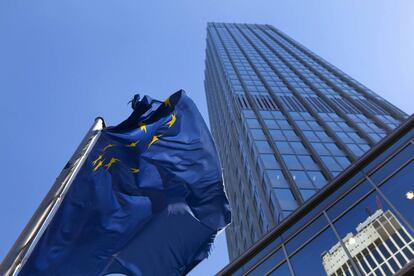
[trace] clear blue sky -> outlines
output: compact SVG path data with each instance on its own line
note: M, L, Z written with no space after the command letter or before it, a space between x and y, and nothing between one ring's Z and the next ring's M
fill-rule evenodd
M35 0L2 0L0 4L0 119L1 127L0 144L2 148L0 162L0 259L2 259L69 158L96 116L103 116L109 125L117 124L131 112L127 104L134 93L145 93L160 99L181 88L187 90L207 120L207 113L203 85L206 27L208 21L272 24L291 36L410 114L414 111L414 69L413 1L361 0L280 1L212 0L207 1L181 0L150 1L128 0ZM193 271L193 275L212 275L228 262L224 234L218 238L211 256Z

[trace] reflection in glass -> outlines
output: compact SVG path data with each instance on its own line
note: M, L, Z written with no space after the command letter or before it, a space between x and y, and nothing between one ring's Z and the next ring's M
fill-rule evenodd
M324 216L320 216L308 225L303 229L302 229L292 238L286 243L286 249L288 253L292 253L294 252L300 247L314 236L328 225L328 222Z
M338 242L338 240L335 235L331 228L327 228L313 239L290 258L291 263L296 276L305 275L303 276L314 275L326 275L326 271L323 264L321 256L324 256L325 252L329 250L334 245Z
M350 269L351 265L348 256L351 256L353 261L359 268L363 274L376 275L391 275L397 272L414 257L414 241L413 236L403 224L399 220L395 214L390 210L388 206L384 206L377 194L373 193L350 211L334 224L334 225L342 239L347 251L343 248L339 242L334 245L326 252L322 255L323 265L327 275L353 275ZM374 207L374 213L370 210Z
M413 208L414 210L414 181L413 183L414 175L414 161L407 165L388 180L384 184L380 186L380 189L389 200L395 207L406 221L411 224L411 229L413 229L414 223Z
M279 249L264 261L261 263L251 271L247 274L250 275L263 275L274 267L278 265L280 263L285 259L285 257L282 250Z
M292 275L289 270L287 263L284 263L278 267L273 271L268 275L270 276L288 276Z

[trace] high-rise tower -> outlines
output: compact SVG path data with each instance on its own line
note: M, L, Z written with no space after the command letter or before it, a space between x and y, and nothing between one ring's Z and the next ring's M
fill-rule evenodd
M212 132L217 144L223 166L227 192L233 212L233 223L226 229L230 260L235 259L271 229L276 226L339 174L406 119L406 114L364 86L271 26L263 25L208 23L205 80L205 88Z

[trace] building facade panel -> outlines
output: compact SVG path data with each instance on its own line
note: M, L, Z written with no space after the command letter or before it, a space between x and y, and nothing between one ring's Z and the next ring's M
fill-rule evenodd
M393 275L405 270L407 275L414 273L414 218L412 212L414 205L414 186L412 182L414 178L414 117L412 117L378 145L345 171L325 188L246 252L222 271L218 275Z
M235 259L261 238L271 229L278 225L315 195L326 185L388 134L406 118L405 114L371 91L271 26L260 25L209 23L207 30L205 88L209 111L211 129L218 146L228 195L233 212L233 223L226 229L230 259ZM327 229L324 235L331 237L332 231ZM285 252L284 246L280 252Z

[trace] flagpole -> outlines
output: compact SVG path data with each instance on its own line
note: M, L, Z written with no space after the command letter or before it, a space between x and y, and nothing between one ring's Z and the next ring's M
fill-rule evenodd
M17 239L0 265L0 275L11 276L17 275L27 260L58 209L73 181L99 137L105 125L104 119L98 116L75 152L70 159L57 178L55 182Z

